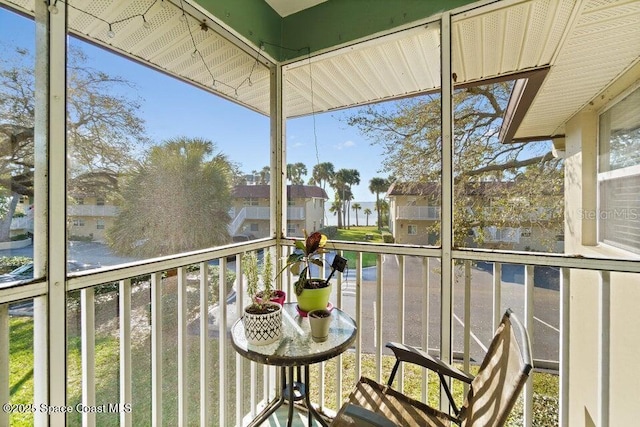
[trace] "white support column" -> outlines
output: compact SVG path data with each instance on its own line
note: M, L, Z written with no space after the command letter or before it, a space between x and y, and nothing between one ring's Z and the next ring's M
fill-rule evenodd
M163 313L162 306L162 279L160 273L155 273L151 275L151 315L152 319L151 330L151 368L152 372L151 385L151 396L152 406L151 410L152 426L159 427L163 425L162 420L162 412L163 404L162 399L163 367L162 358L163 354L162 333L163 329L162 320Z
M218 320L219 332L219 346L218 351L219 359L218 363L219 371L219 415L218 422L222 425L226 425L227 399L228 380L227 369L227 313L225 301L226 301L226 285L227 263L226 258L220 258L219 263L218 294L219 314Z
M126 279L119 282L119 289L120 341L120 410L120 426L128 427L132 427L132 411L121 410L128 405L132 405L132 368L131 337L131 279Z
M271 113L270 117L271 139L271 150L270 154L271 170L271 185L270 189L271 201L270 211L271 213L271 231L278 241L286 234L287 227L286 162L285 120L283 98L284 94L283 71L281 64L271 67L271 98L270 103Z
M566 268L561 268L560 293L560 347L559 354L560 364L559 369L560 381L559 404L559 427L569 427L569 383L570 361L570 269Z
M534 265L525 265L525 278L524 289L525 293L524 302L524 318L525 326L528 332L531 342L533 342L534 335L533 331L534 325L534 301L533 297L534 283ZM533 378L530 376L525 385L524 392L524 427L531 427L533 420Z
M9 365L10 343L10 329L8 309L8 304L0 304L0 404L10 403L10 376ZM10 413L6 411L0 411L0 425L5 426L9 426Z
M48 161L49 141L49 100L50 96L49 81L49 58L51 54L50 50L48 5L43 1L34 1L36 30L35 95L34 140L34 200L39 201L34 206L34 232L33 251L34 277L45 277L47 273L49 214L48 210L49 198L49 165ZM34 298L33 335L34 369L33 382L34 396L33 400L34 404L48 403L49 386L48 305L48 296ZM34 415L34 422L36 426L48 425L48 415L37 411ZM59 4L60 17L66 16L66 4Z
M188 401L188 374L189 370L188 357L188 333L187 329L188 311L187 303L186 272L184 267L179 267L177 273L178 284L177 287L177 295L178 299L177 306L177 330L177 342L178 346L177 363L177 369L178 397L177 401L178 405L178 424L185 427L188 423L189 408Z
M430 260L427 256L422 259L423 266L422 270L423 274L423 278L424 288L422 304L422 348L425 352L429 353L429 322L430 282L429 278ZM429 375L427 369L422 369L422 402L428 402L428 381Z
M453 111L453 91L451 63L451 17L449 12L444 12L440 20L441 30L441 112L442 159L441 194L441 240L442 244L441 269L440 358L447 363L452 363L452 314L453 262L451 253L453 246ZM440 409L448 414L450 406L444 390L440 392Z
M84 406L88 407L96 405L95 386L95 305L94 288L81 289L81 334L82 338L81 343L82 379L82 402ZM96 425L96 414L89 412L83 412L82 417L83 426L90 427Z
M207 426L210 424L210 417L209 408L211 395L209 387L209 375L210 371L209 354L209 282L208 278L209 270L209 265L205 262L201 262L199 266L200 278L199 300L200 312L200 335L199 339L200 351L200 425ZM241 388L238 388L238 394L242 393ZM239 373L237 377L243 377Z
M49 105L48 194L48 280L48 373L49 382L48 401L49 406L63 407L67 405L67 364L66 295L66 162L67 155L66 142L66 48L67 44L66 23L66 3L58 3L59 14L49 14ZM49 416L50 425L66 425L66 413L56 413Z
M597 425L600 427L609 427L610 377L610 315L611 283L609 271L600 271L598 318L598 335L599 339L598 348L598 397L597 408L598 406Z
M245 414L244 398L246 393L244 377L244 358L240 354L236 352L235 357L236 387L236 426L238 427L242 425L242 421ZM242 317L243 311L243 305L244 293L240 257L236 256L236 268L235 272L236 276L236 318L238 319ZM201 421L201 425L209 425L207 424L203 424ZM271 251L271 248L265 250ZM253 388L251 385L250 392Z

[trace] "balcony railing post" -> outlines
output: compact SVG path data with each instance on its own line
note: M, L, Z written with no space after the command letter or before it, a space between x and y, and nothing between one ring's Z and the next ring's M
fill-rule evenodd
M177 330L178 352L177 356L178 394L178 421L179 425L187 425L189 409L188 400L188 375L189 371L188 356L187 325L188 317L186 272L184 267L180 267L177 274L178 282L177 289L178 309Z
M81 291L81 337L81 355L82 377L82 403L87 407L96 405L95 390L95 309L94 288L88 288ZM82 416L83 426L95 426L96 419L94 413L83 412Z
M119 286L119 304L120 326L120 405L132 405L132 366L131 343L131 279L121 280ZM132 426L132 415L131 411L122 410L120 413L120 425L126 427Z
M151 275L151 317L152 321L151 328L151 366L152 376L151 380L152 386L152 394L151 398L152 404L152 426L159 427L163 425L162 421L163 405L162 399L163 369L163 346L162 339L163 325L162 318L163 314L162 305L162 280L160 271Z
M2 404L10 402L10 379L9 362L10 342L9 338L10 334L10 327L8 310L9 304L0 304L0 403ZM7 426L9 425L9 419L10 415L8 411L0 411L0 425Z
M374 313L375 330L374 332L375 336L376 362L376 380L381 383L382 371L382 366L383 330L382 325L383 319L382 315L383 311L383 254L377 254L377 275L376 290L377 288L376 303Z
M211 394L209 386L210 360L209 359L209 296L209 264L205 262L201 262L199 266L200 278L199 284L200 318L200 335L199 339L200 351L200 425L207 426L210 424L210 414L209 409ZM236 377L242 378L241 374Z
M560 381L559 404L559 427L569 427L568 412L569 396L570 344L570 269L566 268L561 268L560 285L560 346L559 357L560 361L559 368Z
M405 318L405 290L406 282L405 259L405 255L400 255L398 258L398 301L398 314L399 312L398 321L398 336L397 338L399 342L405 342L405 326L404 322ZM404 367L401 363L397 376L398 380L397 389L401 391L403 390L404 378Z
M358 251L356 259L356 275L355 279L356 283L355 308L356 323L359 327L357 328L355 345L356 349L355 356L355 374L356 380L360 378L362 374L361 358L362 358L362 303L363 298L362 293L362 264L363 260L362 253Z
M429 349L429 313L430 291L430 276L429 272L430 268L430 259L427 257L422 257L422 269L424 288L422 304L422 347L424 351L428 353ZM422 371L422 402L428 402L428 370L424 369Z
M500 323L502 315L501 303L501 293L502 285L501 287L502 277L502 264L498 262L494 262L493 265L493 317L492 330L495 331Z
M463 368L465 372L469 372L470 368L470 350L471 328L471 260L465 260L464 263L464 308L464 343ZM469 387L467 383L464 383L463 390L464 395L468 394Z
M598 427L609 427L610 377L610 315L611 283L609 271L601 271L600 273L598 302L598 335L599 339L598 348L598 400L597 404L598 410Z
M524 285L525 290L524 301L524 315L525 325L529 334L530 339L533 340L533 336L534 332L533 328L534 312L533 296L534 284L534 265L525 265L525 281ZM524 389L524 427L531 427L533 420L533 379L530 377L527 382Z

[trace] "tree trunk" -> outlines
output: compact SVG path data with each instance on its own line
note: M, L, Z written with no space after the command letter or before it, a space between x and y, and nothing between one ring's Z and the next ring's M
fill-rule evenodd
M10 241L10 230L11 224L20 196L18 193L12 193L12 198L6 213L2 219L0 219L0 242L6 242Z
M378 230L381 230L382 227L381 222L381 216L379 198L379 194L380 193L376 192L376 202L377 220Z

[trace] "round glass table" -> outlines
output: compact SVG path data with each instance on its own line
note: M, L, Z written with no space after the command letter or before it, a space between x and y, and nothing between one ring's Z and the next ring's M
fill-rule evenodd
M316 418L322 425L327 426L326 422L315 409L309 399L309 365L330 359L340 354L352 345L356 337L357 328L355 322L348 314L337 308L331 310L331 321L328 340L321 342L315 342L312 338L308 319L299 315L296 308L296 303L287 303L283 305L282 333L280 339L272 344L260 346L251 345L247 343L242 319L237 320L231 328L232 344L236 351L244 357L250 360L267 365L278 366L282 368L281 382L282 390L279 400L273 402L249 425L258 426L263 422L287 400L289 401L288 426L292 424L294 401L303 400L309 413L308 421L311 427L312 417ZM294 379L294 367L297 372L297 380ZM304 377L300 374L304 369Z

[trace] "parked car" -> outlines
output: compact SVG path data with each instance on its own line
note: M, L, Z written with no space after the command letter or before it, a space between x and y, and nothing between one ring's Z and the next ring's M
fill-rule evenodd
M33 262L29 262L15 269L8 273L0 275L0 283L4 283L18 281L29 280L33 278ZM76 260L69 260L67 263L67 272L74 272L92 269L101 267L99 264L84 263Z

